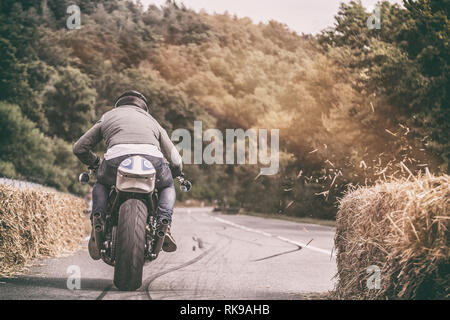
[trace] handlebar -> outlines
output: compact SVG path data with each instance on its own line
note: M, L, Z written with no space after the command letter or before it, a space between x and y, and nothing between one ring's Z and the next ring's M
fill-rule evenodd
M98 168L99 167L89 167L89 172L84 172L80 174L78 179L81 184L87 184L90 180L90 176L95 175ZM186 180L183 173L180 176L175 178L180 184L180 190L183 192L188 192L190 191L192 187L192 183L190 181Z
M184 174L182 174L182 175L176 178L180 184L180 190L183 192L189 192L192 187L192 183L184 178Z
M79 175L78 180L81 184L85 185L86 184L90 181L90 177L94 175L96 175L98 167L99 166L89 166L88 169L89 170L88 172L84 172Z

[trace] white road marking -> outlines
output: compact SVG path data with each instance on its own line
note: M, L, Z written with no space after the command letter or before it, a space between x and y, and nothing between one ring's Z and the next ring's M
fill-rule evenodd
M246 231L263 235L268 237L272 237L285 242L299 246L305 249L309 249L313 251L319 252L327 255L329 256L333 255L331 251L312 246L301 242L291 240L284 237L279 236L275 235L259 230L247 227L244 226L221 218L215 217L213 218L217 220L218 221L232 226Z

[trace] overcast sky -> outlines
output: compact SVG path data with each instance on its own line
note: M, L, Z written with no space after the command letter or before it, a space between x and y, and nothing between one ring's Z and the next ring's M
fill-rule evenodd
M227 11L231 14L235 14L239 17L249 17L255 22L266 22L270 20L275 20L287 24L290 28L298 33L316 33L327 27L332 26L334 22L333 17L337 13L339 5L343 0L185 0L176 2L180 3L183 2L187 7L198 11L203 9L209 13L222 13ZM153 4L160 5L164 4L167 0L140 0L144 5ZM362 0L363 5L371 10L373 9L378 0ZM390 0L391 3L402 3L402 0ZM343 2L351 2L347 0Z

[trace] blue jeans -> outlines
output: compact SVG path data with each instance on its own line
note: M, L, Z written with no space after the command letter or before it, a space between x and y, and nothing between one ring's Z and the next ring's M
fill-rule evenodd
M176 194L172 175L168 163L162 158L145 155L141 155L152 163L156 171L156 182L155 186L158 190L159 194L159 201L157 211L157 215L158 219L167 219L171 224L173 211L176 199ZM103 160L97 172L97 181L94 185L92 193L93 195L93 203L91 217L91 222L94 213L101 213L102 217L105 217L107 208L107 202L111 186L115 185L117 173L117 170L121 162L132 155L125 155L119 157L107 160Z

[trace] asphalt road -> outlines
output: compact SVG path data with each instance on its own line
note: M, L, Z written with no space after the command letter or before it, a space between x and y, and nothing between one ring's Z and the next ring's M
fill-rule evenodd
M83 249L70 256L38 261L26 275L12 279L0 279L0 299L264 299L302 299L319 298L334 286L333 278L336 272L335 257L332 253L333 246L334 228L240 215L225 215L216 213L207 208L176 208L172 232L177 241L179 249L174 253L161 253L157 260L144 266L143 286L135 292L120 292L112 284L113 268L100 261L91 261L85 244Z

